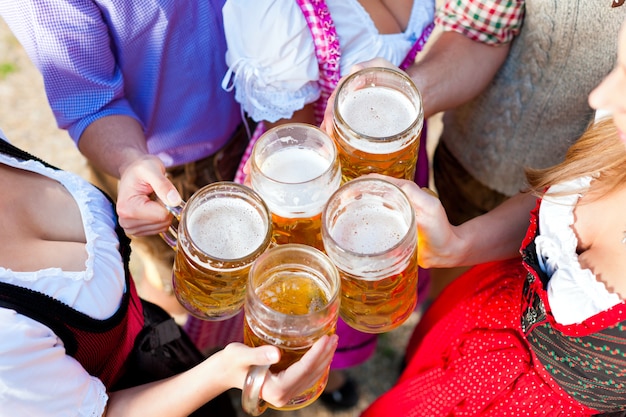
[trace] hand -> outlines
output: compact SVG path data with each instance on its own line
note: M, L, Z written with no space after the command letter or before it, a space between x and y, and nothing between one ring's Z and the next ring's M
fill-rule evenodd
M313 345L301 359L285 370L277 374L269 373L261 390L261 397L266 401L276 407L282 407L291 399L313 385L323 374L327 372L337 346L338 336L336 335L329 336L325 335L313 344Z
M418 231L418 264L424 268L457 266L456 261L457 252L454 248L458 247L459 238L456 233L457 228L449 223L445 210L434 192L426 188L421 188L412 181L374 174L369 175L384 179L398 186L406 193L414 208Z
M262 398L276 407L284 406L288 401L314 384L328 369L337 345L338 336L334 335L330 336L325 335L315 342L300 360L278 374L268 373L261 392ZM227 364L222 372L222 383L224 389L235 388L243 389L244 381L251 366L273 365L280 360L280 351L277 347L266 345L253 348L237 342L233 342L207 360Z
M154 235L167 230L173 217L163 205L174 206L181 204L181 198L174 186L165 175L165 168L162 162L157 156L146 155L131 163L123 170L119 184L118 197L116 207L120 224L129 235L139 236ZM160 201L156 201L151 198L154 194Z
M242 169L242 171L245 175L244 179L243 184L244 185L250 188L252 188L251 179L250 175L251 167L250 168L251 163L252 155L251 157L247 159Z

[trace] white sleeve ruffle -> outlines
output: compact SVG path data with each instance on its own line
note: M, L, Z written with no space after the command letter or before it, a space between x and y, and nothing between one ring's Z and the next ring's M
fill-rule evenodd
M235 98L255 121L266 120L272 122L282 118L290 118L295 111L316 100L320 93L318 84L319 70L313 42L309 28L297 3L292 0L228 0L223 9L224 23L227 46L226 61L229 69L222 82L222 86L228 90L235 89Z
M67 355L62 341L46 326L8 308L0 308L0 366L2 378L0 380L0 416L48 416L52 417L75 416L102 416L108 400L107 390L100 380L92 376L72 357Z

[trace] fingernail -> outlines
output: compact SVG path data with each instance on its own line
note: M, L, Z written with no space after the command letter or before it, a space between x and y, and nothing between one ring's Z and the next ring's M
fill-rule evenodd
M181 197L180 196L178 192L174 190L171 190L167 195L167 197L168 205L172 206L176 206L180 204Z
M273 362L277 362L280 358L278 351L274 350L273 350L267 353L267 355L268 359Z

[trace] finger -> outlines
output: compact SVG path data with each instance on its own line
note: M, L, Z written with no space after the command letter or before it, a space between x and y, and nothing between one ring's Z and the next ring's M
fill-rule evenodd
M328 99L325 107L323 119L320 125L320 129L327 133L328 135L332 136L333 134L332 129L333 131L333 116L334 118L333 112L334 112L333 108L337 89L335 89L331 94ZM340 79L338 86L342 81Z
M440 198L438 196L438 193L434 191L427 187L421 187L421 191L422 190L426 192L436 198Z
M250 166L251 162L249 157L245 162L243 167L242 170L243 172L246 176L249 175L250 171Z
M264 345L252 349L254 357L252 358L250 362L259 365L271 365L277 363L280 359L281 355L280 353L280 349L274 346L268 345Z
M159 224L172 219L165 205L180 203L180 196L173 185L165 175L165 169L161 161L155 157L146 157L130 165L123 173L119 185L118 199L116 206L118 214L121 220L126 219L130 221L135 220L140 220ZM134 224L124 223L129 228Z
M116 205L116 209L119 217L120 225L125 228L132 227L136 227L142 224L156 224L157 228L161 228L165 225L171 222L172 216L164 204L159 201L153 201L146 195L137 194L133 195L124 194L120 193Z
M145 236L151 236L166 232L169 227L169 223L157 225L158 224L140 224L129 226L125 226L120 220L120 225L125 231L129 235L138 237Z
M182 200L180 195L172 183L167 177L165 167L163 163L159 158L152 155L147 155L129 166L122 175L121 183L127 182L131 185L125 187L131 193L149 196L153 193L165 204L173 207L179 205Z
M309 388L327 372L337 345L337 335L321 337L302 358L284 371L278 374L271 374L269 375L263 388L262 395L265 400L278 407L282 406L294 396Z
M354 65L351 69L351 73L361 69L375 67L381 67L395 69L400 69L388 60L383 58L378 57Z
M164 174L156 175L149 174L146 178L158 199L164 204L170 207L174 207L179 206L182 202L182 198L177 190L169 179Z

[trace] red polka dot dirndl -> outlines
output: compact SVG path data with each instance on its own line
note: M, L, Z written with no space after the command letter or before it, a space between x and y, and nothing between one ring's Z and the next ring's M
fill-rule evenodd
M552 381L542 373L541 364L535 360L521 329L521 316L522 294L527 272L520 257L506 261L489 263L473 267L447 287L429 309L416 328L407 350L408 365L396 385L378 399L363 413L363 417L392 416L412 417L479 416L503 417L508 416L579 416L594 415L593 411L572 400Z

